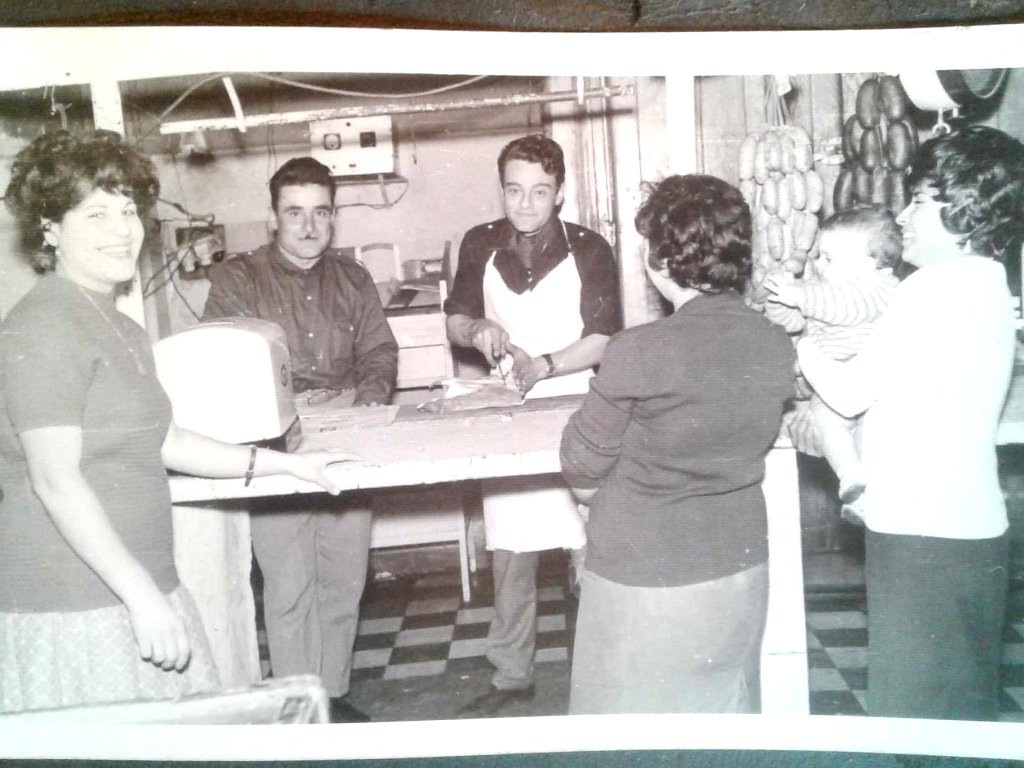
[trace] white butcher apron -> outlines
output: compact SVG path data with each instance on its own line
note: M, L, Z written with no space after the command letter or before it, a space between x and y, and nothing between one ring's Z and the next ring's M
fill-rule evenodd
M586 544L584 521L570 492L560 477L495 478L482 481L483 505L487 548L526 552L560 548L577 549ZM491 254L484 271L483 290L486 317L498 323L508 332L511 342L533 357L565 348L581 338L584 327L580 312L581 279L571 249L566 258L531 289L519 295L508 288L494 264L495 252ZM526 395L527 399L586 393L593 373L590 368L580 372L539 381Z

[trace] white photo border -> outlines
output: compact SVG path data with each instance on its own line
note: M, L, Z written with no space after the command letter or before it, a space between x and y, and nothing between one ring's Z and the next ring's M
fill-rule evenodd
M928 69L1024 67L1024 25L993 26L798 32L533 33L265 27L0 28L0 45L6 65L0 69L0 91L185 75L244 71L615 76L663 76L691 89L694 76L789 72L801 74ZM8 758L143 760L299 760L426 757L582 751L719 749L726 750L809 750L827 752L919 754L1007 759L1024 758L1024 724L897 720L857 717L811 717L653 715L519 718L484 721L442 721L280 728L276 726L83 726L22 725L0 717L0 756Z

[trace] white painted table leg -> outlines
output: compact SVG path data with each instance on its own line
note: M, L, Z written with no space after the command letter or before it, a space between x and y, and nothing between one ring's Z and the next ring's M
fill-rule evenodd
M260 681L261 677L255 621L255 604L250 582L251 564L251 545L249 515L243 511L194 506L176 505L172 507L174 531L175 560L180 579L195 598L224 688L244 687Z
M800 520L799 490L795 448L775 448L767 456L765 480L762 485L766 499L768 523L770 588L767 621L761 657L761 686L762 714L809 714L809 698L803 573Z

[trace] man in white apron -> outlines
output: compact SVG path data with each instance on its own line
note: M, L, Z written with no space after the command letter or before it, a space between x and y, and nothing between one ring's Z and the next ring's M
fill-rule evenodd
M562 202L565 171L562 149L555 141L537 134L514 140L501 151L498 161L506 218L472 228L462 240L453 287L446 305L448 335L453 344L478 349L493 367L507 355L513 356L516 383L529 399L585 393L609 337L621 328L617 267L610 246L599 234L574 224L563 223L556 214ZM537 604L536 573L540 551L559 548L578 550L585 545L584 521L572 496L559 477L493 479L482 482L486 540L493 553L495 616L489 631L487 657L495 668L490 691L461 708L463 714L478 716L496 715L514 702L532 697Z

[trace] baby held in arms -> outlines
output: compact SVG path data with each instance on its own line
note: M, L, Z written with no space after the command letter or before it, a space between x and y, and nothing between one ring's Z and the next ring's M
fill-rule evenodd
M801 334L814 340L824 353L838 361L846 361L854 357L884 311L899 280L893 272L901 261L902 245L901 233L891 212L878 206L861 205L833 214L822 226L818 258L808 261L802 281L780 271L765 278L764 286L769 292L765 310L768 317L792 334ZM858 520L855 503L865 488L861 469L858 436L860 417L847 418L837 413L798 376L798 387L803 395L789 423L790 436L799 451L827 458L838 479L844 519Z

